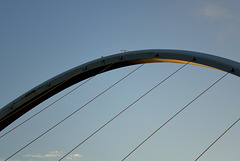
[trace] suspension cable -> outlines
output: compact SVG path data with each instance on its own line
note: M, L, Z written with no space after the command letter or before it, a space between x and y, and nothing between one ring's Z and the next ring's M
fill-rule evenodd
M27 106L33 103L41 98L47 94L63 84L72 78L81 73L81 71L79 71L79 72L70 77L57 85L42 95L38 97L22 107L17 110L6 117L4 119L0 120L0 123L6 119L13 115ZM101 71L99 72L101 73L106 70L114 64L116 63L113 63L111 64L105 68ZM22 103L21 102L24 100L26 99L24 99L20 101L16 104ZM88 79L90 79L90 80L96 76L97 74L96 75ZM37 93L40 91L36 91ZM1 111L3 112L6 110ZM16 105L15 103L14 106Z
M231 129L240 119L239 117L232 125L219 136L214 142L210 145L199 155L195 161L196 161L202 157L205 153L206 152L214 145L217 141Z
M132 106L140 100L145 96L155 89L156 88L167 80L179 71L188 64L189 64L189 62L185 64L171 74L166 78L153 87L132 103L116 115L106 123L90 135L84 140L72 149L61 158L58 160L60 161L70 154L72 152L81 145L93 136L102 129L110 123L119 116Z
M163 127L168 123L179 114L191 104L195 101L206 92L221 80L230 72L228 72L225 74L210 86L201 93L191 101L185 106L175 114L163 124L156 130L143 141L129 153L121 160L124 161L126 159L135 151L141 146L149 139L155 134Z
M6 159L4 160L6 161L8 160L24 149L40 138L56 127L69 118L76 113L82 109L90 103L92 102L106 92L119 83L126 78L132 74L144 65L145 64L142 64L122 78L109 87L99 94L83 105L63 119L53 126L43 133L27 144L13 154Z
M11 129L7 131L7 132L0 136L0 138L1 138L8 134L14 130L28 121L42 112L53 105L54 104L62 99L71 93L75 90L77 89L92 79L94 77L91 77L91 78L87 80L78 86L67 93L50 104L38 112L28 118Z
M41 110L25 120L11 129L7 131L7 132L0 136L1 139L3 137L17 128L22 125L36 116L50 107L65 97L85 84L97 76L97 75L102 73L107 70L107 69L113 65L114 64L111 64L105 68L98 73L92 77L88 79L73 89L64 95L53 102L51 103L47 106ZM69 78L65 81L63 82L65 82L71 78L73 77L73 76ZM78 74L80 73L75 74L74 76ZM38 99L33 100L35 101Z

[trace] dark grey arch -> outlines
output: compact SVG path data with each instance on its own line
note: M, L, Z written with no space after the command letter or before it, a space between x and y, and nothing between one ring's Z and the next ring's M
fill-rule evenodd
M16 99L12 102L0 109L0 131L25 113L30 110L34 107L55 94L74 84L97 74L104 69L109 66L104 72L118 68L131 65L146 63L162 62L179 63L185 63L190 62L190 64L204 66L213 68L232 73L237 76L240 76L240 63L224 58L202 53L190 51L178 50L165 50L156 49L152 50L148 50L134 51L122 53L100 58L81 65L74 68L52 78L32 89L26 93Z

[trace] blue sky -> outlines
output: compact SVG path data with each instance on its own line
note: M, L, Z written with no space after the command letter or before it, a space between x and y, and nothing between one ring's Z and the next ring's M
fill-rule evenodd
M57 0L48 1L12 0L0 0L0 72L1 76L0 91L0 107L4 106L25 92L56 75L74 67L95 59L117 53L124 49L129 51L147 49L179 49L203 52L227 58L240 62L240 30L240 10L239 12L240 2L236 0L203 0L199 1L185 0L162 1L164 0L100 1L93 0L87 1L81 1L73 0L69 1ZM129 152L176 112L225 73L207 68L188 65L168 81L155 90L87 142L73 152L66 160L94 161L99 160L110 161L123 159ZM160 131L127 159L133 161L156 161L160 160L175 161L193 160L240 116L239 101L239 78L232 75L228 76L193 104L185 111ZM98 128L156 84L181 66L181 64L146 64L138 71L105 94L67 121L12 158L11 161L48 161L57 160ZM8 157L47 129L131 71L138 66L132 66L101 74L60 102L56 104L40 115L0 140L0 161ZM240 160L240 152L239 141L240 125L238 124L200 159L210 161ZM33 114L46 106L73 88L73 86L46 101L22 117L0 133L2 134Z

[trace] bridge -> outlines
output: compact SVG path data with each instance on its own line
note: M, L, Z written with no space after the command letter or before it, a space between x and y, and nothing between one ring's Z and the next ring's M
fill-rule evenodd
M32 89L4 107L0 110L0 114L1 130L5 128L10 124L27 112L32 109L39 104L58 93L69 87L70 87L79 82L86 80L94 79L95 76L111 70L128 66L140 64L157 63L161 63L165 62L170 63L180 63L183 65L161 81L155 86L145 93L121 112L111 119L99 129L96 130L89 138L96 134L96 133L109 124L116 118L124 112L134 104L167 80L179 71L186 66L193 65L208 67L215 69L220 70L226 73L207 88L201 92L191 101L178 111L163 124L140 144L139 143L139 148L146 141L159 130L189 106L196 100L211 88L222 79L229 74L240 76L240 63L234 61L219 57L207 54L197 52L177 50L143 50L141 51L134 51L117 54L95 60L81 65L63 73L47 81ZM67 119L94 100L100 96L99 94L83 106L66 117ZM135 147L123 160L127 159L127 157L135 151L138 147ZM237 120L224 132L226 132L234 125L239 121ZM57 126L65 120L64 118L63 121L61 121L50 129L51 130ZM134 72L143 66L140 66L133 71ZM79 146L85 142L86 141L79 143ZM105 93L108 89L102 92L101 94ZM225 134L223 132L219 139ZM19 151L20 153L25 147ZM10 157L15 156L15 153L11 156ZM120 82L121 81L126 78L124 77ZM68 152L66 156L70 154ZM45 135L48 131L46 133L42 133ZM17 150L16 154L19 152ZM31 142L29 145L33 143Z

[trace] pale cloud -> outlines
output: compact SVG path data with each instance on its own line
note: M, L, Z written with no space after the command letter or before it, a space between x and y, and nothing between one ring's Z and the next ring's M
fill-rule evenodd
M228 19L232 17L232 15L230 11L228 9L221 5L217 4L215 4L211 3L211 4L204 5L206 6L201 9L200 8L200 12L203 16L214 19Z
M24 155L24 157L31 158L51 158L60 157L61 156L61 152L55 151L50 152L49 154L45 154L43 155L39 154L35 155L31 154Z
M47 154L45 154L41 155L43 154L39 154L33 155L35 154L28 154L23 156L26 158L52 158L61 157L63 154L63 152L55 151L53 151ZM82 157L82 155L78 154L71 154L73 155L69 155L66 159L71 160L78 159Z
M239 12L236 11L236 7L232 4L230 5L226 3L223 1L216 1L214 2L209 2L206 4L199 6L199 9L197 10L199 17L197 17L204 21L202 21L208 30L212 32L210 33L215 36L215 40L220 43L227 43L235 38L239 38L236 36L239 35L239 29L240 25L239 20Z
M70 160L72 160L77 159L82 157L82 155L78 154L72 154L74 155L70 155L65 159Z

